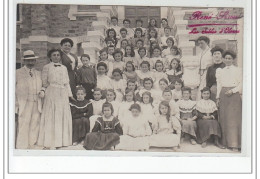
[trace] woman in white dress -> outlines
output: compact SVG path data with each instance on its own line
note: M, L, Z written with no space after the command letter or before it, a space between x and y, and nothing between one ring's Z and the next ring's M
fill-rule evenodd
M58 147L68 146L72 145L72 119L69 102L69 98L75 100L72 96L67 69L65 66L59 63L61 58L61 52L57 49L53 49L49 51L48 56L52 62L48 64L43 67L42 76L43 87L45 88L45 96L42 115L41 117L39 138L38 139L38 145L44 147L48 149L55 149Z

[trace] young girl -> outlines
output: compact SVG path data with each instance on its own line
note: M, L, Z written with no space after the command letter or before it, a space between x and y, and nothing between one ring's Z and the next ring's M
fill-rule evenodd
M119 49L115 49L114 53L113 54L114 61L113 64L113 70L117 68L121 70L122 72L124 69L124 62L122 61L123 57L123 52Z
M148 46L146 47L148 51L147 52L147 56L148 58L152 58L153 56L153 49L158 46L160 45L155 41L151 41L150 46Z
M138 51L139 57L137 58L138 68L139 69L140 68L140 64L144 61L148 61L150 64L150 70L152 70L154 66L153 62L146 56L146 48L144 47L142 47L138 49Z
M107 74L106 76L107 69L107 65L103 62L99 62L97 65L97 72L98 70L97 77L97 88L100 88L102 90L103 96L106 92L106 90L112 88L111 84L111 80L108 76Z
M158 96L160 97L159 100L161 100L163 95L164 90L167 88L168 88L168 84L169 84L167 79L165 78L163 78L159 80L159 89L157 91Z
M92 106L93 111L93 115L89 118L90 122L90 132L94 126L96 119L102 115L102 106L105 101L105 99L101 99L102 97L102 90L99 88L95 88L93 94L94 100L91 99L90 102L91 102L90 106Z
M150 78L144 78L143 83L143 87L145 88L140 89L138 93L137 92L137 97L138 101L141 101L141 97L143 94L143 93L147 91L150 92L152 97L153 97L154 103L158 102L160 100L160 96L158 96L157 90L153 89L153 80Z
M110 78L113 68L113 63L108 60L108 55L107 48L104 48L99 51L100 56L99 57L99 61L97 62L102 62L106 64L107 68L106 66L106 73Z
M178 146L180 145L181 129L181 127L180 123L176 117L170 115L170 111L171 111L170 107L169 102L165 101L162 101L159 105L159 112L160 114L157 119L156 127L153 131L153 135L150 138L150 146L159 147L173 147L174 151L176 151Z
M131 45L127 45L125 48L125 55L123 59L123 60L125 63L125 64L129 61L131 61L133 63L136 68L137 66L137 60L135 58L135 53L133 47Z
M144 47L144 41L142 39L138 39L136 42L134 50L135 54L135 58L139 59L140 57L139 53L138 52L139 49L143 47Z
M150 63L147 61L143 61L140 65L140 70L137 71L137 74L140 81L141 86L143 83L144 78L151 78L154 82L154 76L152 71L150 71Z
M127 89L134 91L136 93L137 88L137 84L135 80L130 79L130 80L127 81L127 85L126 90L129 90Z
M128 40L124 39L122 40L121 41L120 45L120 49L123 53L123 56L125 56L125 49L128 44Z
M71 108L72 120L72 139L73 145L76 145L84 139L87 132L88 133L90 130L90 123L89 119L93 114L93 107L89 101L85 99L86 93L86 89L81 86L80 86L76 88L76 91L77 101L72 101L70 104Z
M137 39L138 40L142 39L140 40L144 41L144 38L142 34L143 34L143 30L140 28L136 28L135 31L134 38L131 39L130 42L131 40L131 44L132 46L136 46Z
M108 89L107 91L106 98L106 102L111 103L113 107L114 110L113 115L114 117L118 117L118 111L120 104L119 102L115 100L116 98L116 92L112 89Z
M87 134L85 138L84 145L83 145L86 150L109 150L113 147L118 144L120 139L119 136L123 134L123 132L119 122L118 119L113 116L113 108L112 104L108 103L104 103L102 106L102 113L103 113L102 117L99 117L96 122L94 128L93 128L91 133Z
M129 89L128 88L125 92L124 100L120 105L118 115L118 119L119 119L122 126L124 126L124 125L126 121L126 117L131 115L130 114L130 113L129 109L131 105L135 103L135 95L134 91L133 91Z
M158 32L157 23L156 19L152 18L149 20L149 21L147 29L148 29L148 31L152 29L156 30L156 32Z
M181 58L181 50L176 46L172 46L170 49L170 54L165 56L165 58L169 61L170 61L174 58L176 58L180 60Z
M151 129L147 120L143 119L140 114L141 112L141 108L139 104L132 104L129 109L130 112L131 110L131 114L128 116L126 121L123 127L124 135L120 136L120 142L121 143L116 146L116 150L123 150L144 151L149 149L149 137L152 133Z
M113 55L113 54L115 51L115 47L112 45L111 45L107 47L108 51L108 61L113 63L115 61Z
M168 37L170 38L167 38L166 42L167 46L167 48L162 51L162 57L164 58L170 55L171 55L171 48L172 48L174 44L174 39L172 37Z
M109 28L106 32L108 34L106 34L108 38L112 38L115 42L114 46L116 46L117 42L117 36L116 32L113 28Z
M160 44L160 42L157 34L158 34L156 30L157 29L151 28L153 29L148 30L148 34L147 38L146 38L144 43L146 47L150 47L151 45L151 43L156 42L156 44Z
M182 92L181 88L183 87L183 81L180 79L178 79L175 81L174 88L172 91L172 97L176 102L181 99L182 99Z
M195 139L197 138L196 135L197 127L196 122L195 120L197 119L196 112L196 101L194 101L190 100L191 94L191 88L187 87L183 87L182 89L182 93L183 95L182 99L177 102L180 112L180 121L182 125L182 130L184 137L185 135L189 138L192 145L195 145L196 143Z
M143 93L141 98L141 102L139 103L142 110L141 115L142 118L148 120L150 126L152 130L155 128L156 121L155 112L153 104L153 99L150 92L147 91Z
M126 82L123 78L122 80L122 71L119 69L114 69L112 73L113 79L111 81L111 85L113 90L114 88L116 95L116 101L121 102L122 102L124 93L126 86Z
M174 89L174 85L176 80L180 79L182 76L182 71L181 67L180 62L177 58L173 58L171 61L170 65L168 66L170 67L168 71L166 71L166 74L170 83L170 88L173 89Z
M217 107L214 101L210 100L210 93L211 95L210 88L206 87L201 90L202 99L198 101L196 107L198 119L197 118L198 136L198 143L202 143L202 147L205 148L207 144L207 141L212 137L214 137L214 141L216 146L220 148L224 148L221 144L220 146L219 140L221 137L221 131L220 126L218 122L218 114Z
M163 72L164 66L162 61L158 60L155 62L155 69L156 71L154 73L154 79L155 79L154 83L154 87L155 89L159 89L159 80L163 78L167 79L167 75Z
M125 71L124 71L123 75L123 79L127 80L125 81L134 80L138 85L139 80L136 71L135 73L135 68L132 62L130 61L126 63Z
M163 62L164 67L163 71L164 69L164 71L169 68L169 63L167 59L161 57L161 50L159 46L155 46L157 47L154 47L153 52L152 50L153 56L150 60L154 62L152 63L155 64L157 60L159 60Z

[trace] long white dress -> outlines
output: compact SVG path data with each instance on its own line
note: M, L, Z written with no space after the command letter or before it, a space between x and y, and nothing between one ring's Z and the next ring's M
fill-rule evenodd
M131 111L129 111L130 106L136 102L132 101L130 102L124 101L123 101L120 105L118 112L118 118L122 127L123 127L127 120L127 117L131 116Z
M181 125L179 121L176 117L171 116L168 123L166 116L161 115L157 118L157 122L156 127L153 132L153 134L150 138L150 146L159 147L172 147L179 146L180 142L181 132Z
M72 119L69 102L69 96L72 96L72 94L69 83L69 79L67 70L65 66L61 65L57 67L54 66L54 63L51 62L43 67L42 75L42 79L43 85L46 89L45 92L45 96L43 108L40 125L40 129L38 141L38 146L51 147L57 147L68 146L72 145Z
M102 90L112 89L111 80L107 75L97 75L97 88L100 88Z
M125 92L125 91L127 84L126 80L122 79L118 80L120 81L112 80L111 81L112 90L113 88L116 94L116 101L121 102L123 101L123 95Z
M152 130L154 129L157 121L156 118L155 114L155 110L151 103L146 104L142 103L139 103L139 104L141 108L141 118L146 120L150 123L151 123Z
M123 127L123 134L124 135L120 136L120 143L116 146L116 150L128 150L132 151L143 150L148 150L149 148L149 137L152 133L151 129L147 120L143 119L141 116L135 117L134 118L131 114L130 116L128 116L126 121Z

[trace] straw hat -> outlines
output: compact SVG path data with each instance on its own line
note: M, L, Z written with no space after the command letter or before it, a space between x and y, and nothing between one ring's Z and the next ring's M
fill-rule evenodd
M26 50L28 51L24 51L23 56L22 60L23 59L28 59L26 60L32 59L36 59L40 57L36 56L35 56L34 52L31 50Z

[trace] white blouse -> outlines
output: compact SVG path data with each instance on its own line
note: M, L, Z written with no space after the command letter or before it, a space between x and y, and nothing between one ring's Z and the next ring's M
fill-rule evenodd
M225 66L227 67L223 68L224 69L218 68L216 71L217 90L217 94L216 98L219 98L220 92L223 86L224 87L235 87L232 89L233 93L237 93L238 91L241 95L242 93L242 69L233 65L229 66Z
M104 90L110 89L112 88L111 83L111 79L106 75L97 75L97 88L101 88L99 89Z

